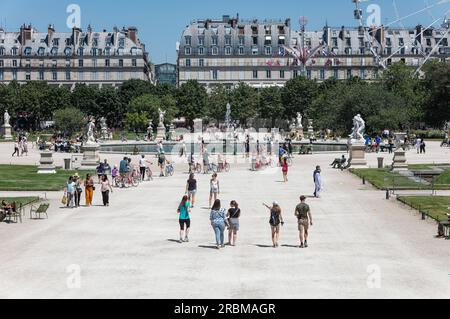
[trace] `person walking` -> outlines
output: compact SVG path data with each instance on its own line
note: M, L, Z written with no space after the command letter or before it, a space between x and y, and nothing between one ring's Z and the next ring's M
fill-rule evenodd
M322 183L321 168L320 166L317 166L316 169L313 174L313 178L315 186L314 196L315 198L319 198L321 197L321 193L323 189Z
M177 211L179 215L180 235L180 243L187 242L185 243L189 242L189 233L191 225L190 212L191 214L191 205L189 199L189 197L185 195L182 200L179 206Z
M74 206L74 199L75 187L74 178L71 176L68 181L66 189L67 201L67 208L73 208Z
M197 180L195 179L195 175L192 173L191 173L187 182L186 189L186 193L192 206L190 207L193 208L194 208L195 204L197 189Z
M112 185L111 184L107 176L108 175L103 175L102 178L100 185L101 185L101 189L103 204L105 206L109 206L109 198L110 192L113 193Z
M98 178L98 183L101 183L102 182L102 178L105 173L105 169L104 164L103 162L100 162L96 169L96 171Z
M17 153L17 157L21 156L20 155L19 145L17 141L14 144L14 153L12 155L13 158Z
M147 169L147 164L151 164L149 165L153 164L145 159L145 155L142 155L140 160L139 161L139 165L141 177L142 182L143 181L145 181L145 177Z
M227 217L229 222L229 237L228 235L229 240L228 245L232 246L232 247L236 246L237 236L237 234L240 228L240 225L239 220L241 216L241 211L237 202L233 200L230 204L231 207L228 211Z
M285 156L282 160L282 167L283 179L286 184L288 181L288 174L289 166L287 160L287 159Z
M272 206L266 205L268 204L263 204L266 208L270 210L270 220L269 222L271 227L273 247L278 249L279 245L280 227L280 226L284 226L284 221L282 215L282 211L280 206L278 202L274 201Z
M217 173L214 173L210 182L210 190L209 207L211 207L212 200L216 201L218 197L219 194L220 196L220 182L219 182Z
M80 177L77 172L74 177L75 187L74 200L75 198L75 208L79 208L80 206L81 196L83 191L82 188L82 182Z
M224 234L226 227L227 223L226 218L226 214L225 209L221 208L221 201L217 199L214 203L214 204L211 210L210 217L211 225L214 231L216 240L216 245L218 250L225 247L224 242Z
M312 216L310 207L306 203L306 197L301 195L300 200L300 204L296 205L295 214L298 220L298 226L300 242L300 248L308 248L308 243L309 229L313 224Z
M89 174L87 174L86 177L85 182L84 180L85 191L86 207L90 207L92 204L93 198L93 194L95 189L94 185L94 181L93 177Z
M420 154L426 154L426 144L424 140L425 139L421 139L420 144Z

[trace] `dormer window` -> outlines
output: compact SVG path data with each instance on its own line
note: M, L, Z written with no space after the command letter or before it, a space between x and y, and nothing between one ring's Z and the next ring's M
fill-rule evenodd
M57 47L53 47L50 52L52 56L56 56L58 52L58 48Z
M79 56L83 56L84 54L84 48L79 48L78 50L78 54Z
M190 55L191 53L191 48L190 47L186 47L185 50L185 55Z
M124 55L125 52L123 47L119 47L118 52L119 55Z
M1 47L0 48L0 56L4 56L5 54L5 48Z
M45 54L45 49L44 47L40 47L37 52L38 55L40 56L44 56Z
M94 38L93 41L92 46L97 47L98 45L98 38Z
M187 46L191 46L192 44L192 37L190 36L185 36L185 43Z
M131 47L131 54L132 56L136 56L138 53L138 48L137 47L133 47L132 49Z
M11 53L12 51L12 55L17 55L18 51L18 49L16 48L12 48Z
M94 48L90 51L92 52L92 56L97 56L98 54L98 50L95 48Z
M106 39L106 46L111 46L112 44L112 37L110 36L109 35Z
M226 36L225 39L225 45L230 46L232 41L231 36Z
M110 56L111 50L108 46L107 49L106 47L104 52L106 56Z
M64 50L64 54L67 56L71 56L72 54L72 48L68 47Z
M59 38L55 38L54 40L53 38L53 45L55 46L59 46Z
M24 55L29 56L31 55L32 49L31 47L26 47L24 50Z
M125 45L125 38L119 38L119 47L124 47Z

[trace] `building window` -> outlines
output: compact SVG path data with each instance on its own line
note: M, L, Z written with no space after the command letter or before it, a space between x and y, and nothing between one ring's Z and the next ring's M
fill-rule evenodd
M10 51L12 51L12 55L17 55L18 51L18 49L16 48L14 48Z
M285 78L285 71L284 70L280 70L280 78L283 79Z
M78 60L78 65L79 67L83 67L84 65L84 60Z
M339 79L339 73L337 69L333 70L334 72L333 71L333 76L335 79Z
M284 56L285 54L285 48L283 47L279 47L279 54L280 56Z
M364 80L365 78L366 80L366 73L365 69L361 69L360 72L360 78Z
M185 66L187 67L191 67L191 59L186 59Z
M124 65L124 63L123 59L119 59L119 67L123 67Z
M204 59L199 59L199 65L200 67L204 67Z
M212 55L218 55L218 48L217 47L213 47L212 50Z
M26 47L24 50L24 55L29 56L31 55L31 51L32 51L31 47Z
M311 80L312 78L312 73L310 69L308 69L307 72L307 79Z
M12 62L12 66L15 67L19 66L18 65L17 60L13 60Z
M78 51L78 55L80 56L84 56L84 48L79 48Z
M4 73L3 70L0 70L0 81L3 81L4 77Z
M259 50L257 46L253 46L252 49L252 55L258 55L259 54Z
M84 72L83 71L79 71L78 74L78 80L80 81L84 81Z
M92 80L96 81L97 79L97 73L98 72L94 71L92 73Z
M347 79L351 79L352 75L352 73L351 69L347 69L346 73L346 77Z
M44 71L39 71L39 79L40 81L44 81L45 77Z
M110 72L108 71L106 71L104 75L105 79L105 80L109 81L110 79Z
M17 71L15 69L12 73L13 80L17 80L18 79L17 75Z
M297 78L298 76L298 70L294 70L293 73L293 78Z
M266 46L265 49L265 54L267 55L271 55L272 53L272 47L268 46Z
M245 46L245 37L241 36L239 38L239 45L241 46Z
M4 56L5 54L5 50L2 46L0 49L0 56Z
M31 74L30 73L26 73L25 77L26 81L30 81L31 79Z
M0 67L4 67L4 61L2 60L0 60Z
M213 80L218 80L218 70L213 70L212 73Z
M267 79L271 79L272 77L272 75L271 70L266 70L266 77Z
M106 67L110 67L110 60L108 59L105 60L105 65Z
M231 46L231 41L232 43L231 38L230 36L226 36L225 39L225 45Z
M203 36L198 38L198 42L199 46L204 46L205 39Z
M213 46L217 46L218 44L218 37L217 36L213 36L212 39L212 44Z
M132 67L137 67L137 60L136 59L132 59Z
M325 80L325 70L323 69L321 69L319 73L320 73L319 76L320 80Z
M204 50L205 52L204 47L199 47L199 52L198 50L199 54L200 55L204 55L205 54Z
M185 50L185 55L191 55L191 48L190 47L186 47Z
M245 50L244 47L240 46L242 47L239 47L239 55L244 55L245 54Z
M66 81L70 81L71 79L71 75L70 71L66 71Z
M253 72L252 76L253 74L253 79L258 79L258 71L257 70L253 70L252 74Z
M117 72L117 79L121 81L125 80L124 79L124 75L123 72Z
M187 46L191 46L192 44L192 37L190 36L185 36L185 42Z
M65 49L64 52L66 56L71 56L72 54L72 49L69 47Z
M96 59L92 59L92 67L97 67L97 60Z
M225 54L227 55L231 55L232 53L232 48L230 47L226 47L225 50Z

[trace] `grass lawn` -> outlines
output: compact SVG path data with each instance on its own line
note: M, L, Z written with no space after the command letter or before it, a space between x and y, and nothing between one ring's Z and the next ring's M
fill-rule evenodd
M57 174L37 174L37 167L35 166L0 165L0 191L59 191L64 189L69 177L75 174L77 172L73 171L57 170ZM80 175L80 176L85 174L84 172Z
M401 189L424 190L431 189L431 185L423 184L402 176L398 173L393 173L387 168L383 169L351 169L350 171L361 178L365 178L367 182L371 183L375 187L384 191L386 187L393 190L395 182L395 189ZM435 185L435 190L450 190L450 170L448 170L436 178ZM415 165L410 167L410 169L428 169L436 165Z
M398 198L398 200L411 207L426 213L427 215L436 220L441 221L448 221L447 213L450 213L450 197L438 196L421 196L413 197L407 196L403 196Z
M16 202L19 207L21 203L23 205L21 206L26 206L39 200L39 197L0 197L0 203L4 200L5 200L9 203Z

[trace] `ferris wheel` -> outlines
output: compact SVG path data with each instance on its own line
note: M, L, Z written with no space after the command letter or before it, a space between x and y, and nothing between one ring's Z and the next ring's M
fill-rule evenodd
M423 0L423 4L420 9L412 12L405 12L401 10L397 0L391 0L392 4L392 10L394 14L394 20L387 23L382 26L369 26L365 24L363 12L361 3L371 1L369 0L352 0L355 6L354 17L358 22L360 27L363 28L366 41L369 45L369 49L380 67L380 68L387 69L387 61L404 49L415 48L417 53L423 57L418 67L415 71L415 74L419 73L425 63L434 55L448 35L450 30L450 22L446 15L450 12L449 7L450 0ZM403 29L406 29L404 22L409 19L421 14L425 14L427 17L423 22L424 26L420 34L413 38L406 39L403 45L399 47L396 51L391 53L389 57L384 57L376 51L374 39L371 34L383 28L397 26ZM418 36L422 37L425 31L431 28L434 28L440 31L440 40L431 50L427 51L415 40Z

